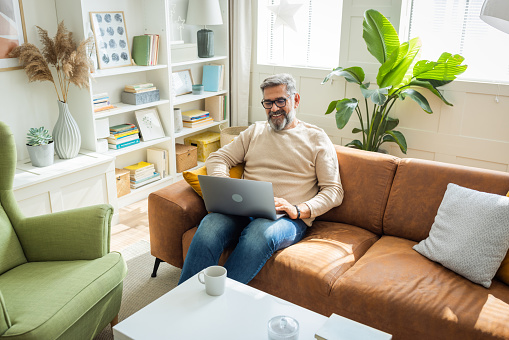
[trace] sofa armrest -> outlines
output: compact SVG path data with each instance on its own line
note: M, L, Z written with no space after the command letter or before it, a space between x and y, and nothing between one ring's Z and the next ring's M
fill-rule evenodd
M182 269L183 262L182 239L183 234L188 230L196 226L207 213L203 200L191 187L186 181L182 180L162 189L154 192L149 195L148 202L148 212L151 250L152 255L164 261Z
M0 336L6 332L11 326L12 325L8 314L7 311L4 299L1 292L0 293Z
M113 207L107 203L44 215L26 218L14 226L28 261L89 260L99 258L107 254L110 249L111 221L113 214Z

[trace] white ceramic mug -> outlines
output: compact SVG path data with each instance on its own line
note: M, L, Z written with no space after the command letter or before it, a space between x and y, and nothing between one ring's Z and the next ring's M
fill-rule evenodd
M205 285L205 289L207 294L213 296L218 296L223 294L225 289L225 285L227 272L226 268L219 266L211 266L198 273L198 279L201 283ZM203 274L203 280L202 276Z

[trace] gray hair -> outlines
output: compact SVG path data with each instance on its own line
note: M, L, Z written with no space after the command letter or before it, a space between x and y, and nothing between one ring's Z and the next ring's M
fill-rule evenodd
M282 85L286 85L286 89L288 96L292 96L297 93L296 84L295 80L292 75L285 73L281 73L279 74L273 75L267 78L261 83L260 88L263 94L264 89L268 87L272 87Z

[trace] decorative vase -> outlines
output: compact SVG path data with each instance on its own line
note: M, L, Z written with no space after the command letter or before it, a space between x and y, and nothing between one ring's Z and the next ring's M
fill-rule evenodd
M56 144L52 141L46 145L42 145L32 146L27 144L27 148L32 165L36 167L43 167L48 166L53 164L54 160L54 144Z
M53 130L53 138L55 145L55 151L60 159L68 159L76 157L81 147L81 137L79 127L69 111L68 104L60 101L58 101L59 112L59 116Z

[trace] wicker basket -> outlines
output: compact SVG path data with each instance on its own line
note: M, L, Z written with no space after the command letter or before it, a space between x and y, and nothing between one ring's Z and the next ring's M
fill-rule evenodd
M221 147L229 143L243 131L247 129L249 127L247 126L236 126L232 127L228 127L223 129L221 129L220 136L220 143Z
M179 143L175 144L176 152L176 162L177 172L180 173L184 171L197 166L197 148L196 146L177 144Z

